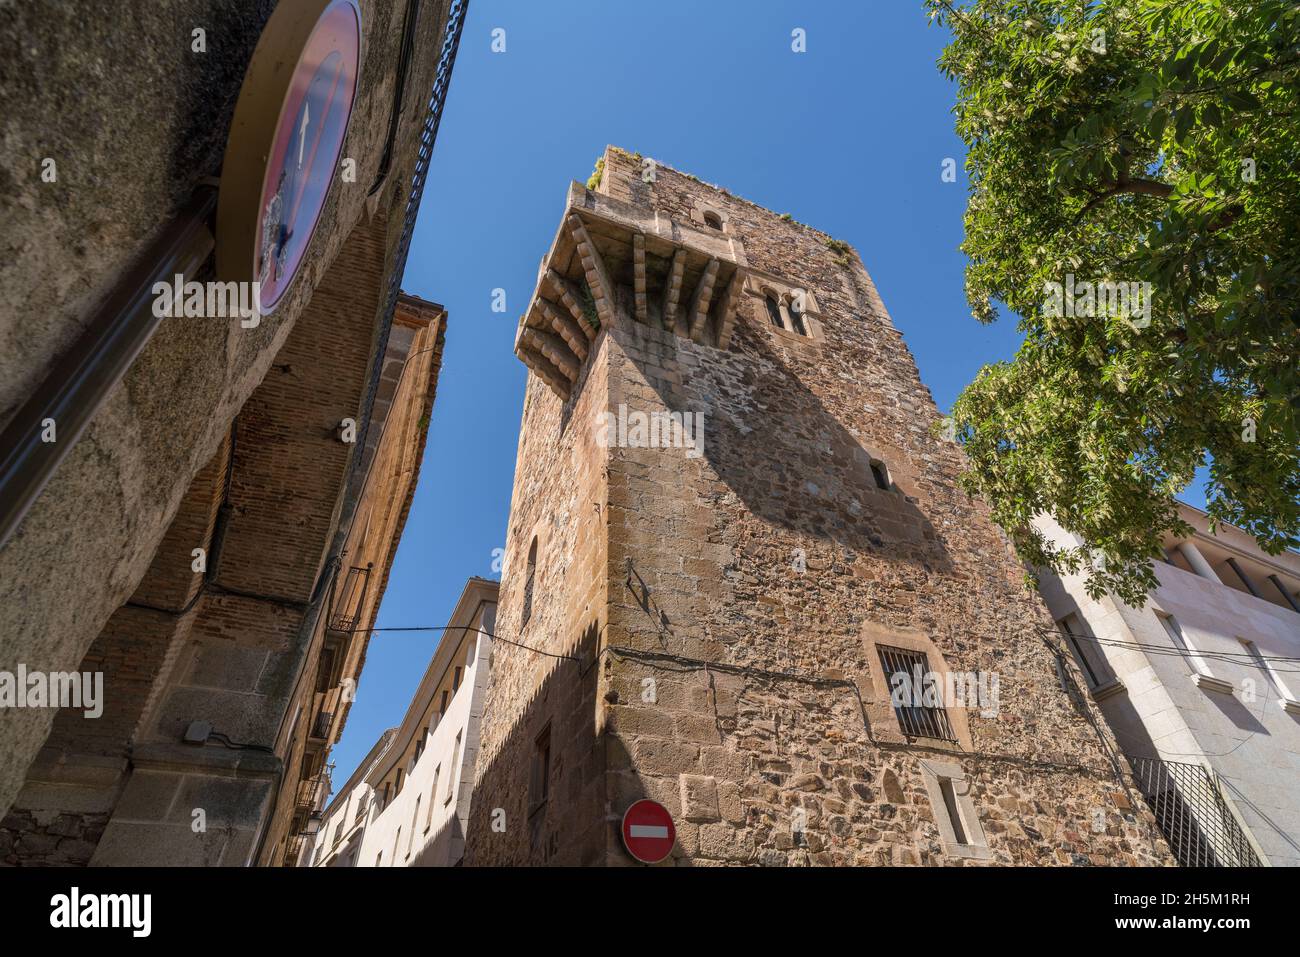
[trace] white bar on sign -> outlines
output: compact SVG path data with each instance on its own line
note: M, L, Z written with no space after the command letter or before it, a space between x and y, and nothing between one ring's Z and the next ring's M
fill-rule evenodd
M634 838L657 838L666 839L668 836L668 829L666 826L646 825L638 825L634 824L629 827L630 836Z

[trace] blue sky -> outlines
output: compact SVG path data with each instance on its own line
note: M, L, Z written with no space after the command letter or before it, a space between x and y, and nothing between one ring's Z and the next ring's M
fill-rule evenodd
M569 180L585 181L607 142L650 157L847 241L858 249L940 409L945 410L984 363L1010 357L1020 340L1013 318L985 327L971 318L963 297L962 217L966 195L962 145L952 130L954 88L934 66L946 34L928 23L920 0L800 3L771 0L666 0L650 5L594 0L472 0L404 279L406 291L445 304L449 313L445 354L419 485L377 622L378 627L445 624L468 575L491 577L492 550L504 545L526 369L512 354L514 328L557 226ZM341 784L383 730L399 722L439 638L437 633L375 633L344 736L332 755ZM958 182L940 181L945 157L958 160ZM806 30L807 52L791 52L791 31ZM506 290L507 312L491 312L492 290ZM491 52L493 29L505 29L505 53Z

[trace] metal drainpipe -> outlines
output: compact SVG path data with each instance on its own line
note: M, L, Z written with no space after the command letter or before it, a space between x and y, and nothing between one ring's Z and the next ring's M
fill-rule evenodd
M205 185L197 190L175 218L115 286L75 344L55 362L46 377L0 435L0 548L9 540L56 471L113 392L163 320L154 314L154 284L163 281L171 283L174 276L193 277L213 251L214 239L209 223L216 206L216 189ZM43 424L47 419L55 422L57 441L42 442Z

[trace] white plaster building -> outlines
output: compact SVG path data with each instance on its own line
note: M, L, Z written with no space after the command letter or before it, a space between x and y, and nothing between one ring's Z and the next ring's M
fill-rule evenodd
M1165 541L1166 560L1155 568L1160 583L1140 610L1107 596L1095 602L1085 593L1082 575L1043 575L1042 592L1090 691L1111 726L1161 824L1184 864L1298 866L1300 857L1300 556L1290 551L1274 557L1263 552L1248 533L1227 525L1210 534L1206 514L1180 505L1183 518L1196 530L1190 539ZM1036 526L1059 545L1082 543L1049 518L1040 518Z
M469 579L400 726L387 730L324 812L313 850L304 863L311 866L455 866L463 856L465 828L474 781L474 774L499 583L484 579Z

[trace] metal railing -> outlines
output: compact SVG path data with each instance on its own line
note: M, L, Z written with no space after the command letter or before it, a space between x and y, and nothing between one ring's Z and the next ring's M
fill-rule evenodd
M338 588L330 619L329 628L339 631L352 631L358 624L368 589L371 567L350 567L342 585Z
M925 737L950 741L956 740L946 713L942 706L924 704L927 699L941 701L942 688L935 686L926 655L920 652L879 645L879 655L894 709L903 733L911 737Z
M316 716L311 728L310 737L321 740L327 739L329 735L333 719L333 715L331 712L321 711Z
M298 785L295 802L296 806L303 809L314 809L323 783L319 776L307 779L300 780Z
M1247 837L1226 803L1211 771L1201 765L1166 761L1156 758L1128 756L1137 784L1152 811L1179 864L1186 867L1257 867L1262 865Z
M419 141L416 162L407 196L402 230L387 288L379 343L364 406L366 413L360 422L352 468L361 475L369 463L369 442L370 414L381 377L385 350L410 248L413 232L432 157L461 36L470 0L451 0L433 84Z

